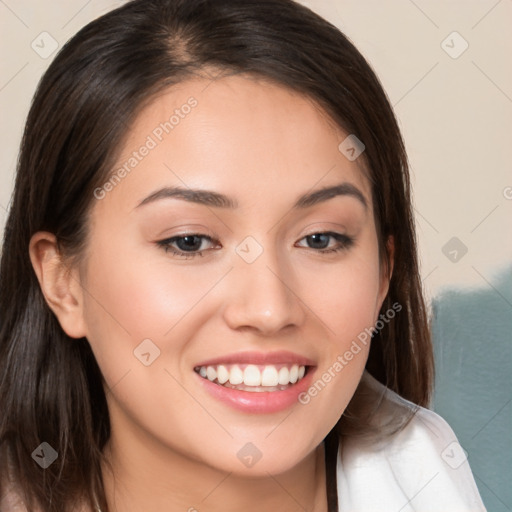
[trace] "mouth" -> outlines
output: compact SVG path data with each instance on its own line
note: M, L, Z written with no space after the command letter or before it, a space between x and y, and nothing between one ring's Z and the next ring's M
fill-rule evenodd
M290 388L302 380L308 372L311 366L307 365L286 363L261 365L253 364L226 364L207 365L194 367L194 371L203 378L213 383L223 387L241 391L254 392L271 392L284 391Z
M239 352L199 362L193 369L203 390L215 400L244 413L258 414L273 413L285 410L300 403L298 397L310 386L317 368L315 361L295 353L287 351L265 352Z

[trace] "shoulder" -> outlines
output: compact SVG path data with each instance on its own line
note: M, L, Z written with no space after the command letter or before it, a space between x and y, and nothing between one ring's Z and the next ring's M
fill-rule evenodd
M380 395L387 415L410 416L409 420L404 427L378 441L354 436L342 438L337 468L338 497L341 510L370 512L374 511L429 512L480 512L485 511L465 453L452 429L444 419L433 411L414 405L387 389L366 373L364 384Z

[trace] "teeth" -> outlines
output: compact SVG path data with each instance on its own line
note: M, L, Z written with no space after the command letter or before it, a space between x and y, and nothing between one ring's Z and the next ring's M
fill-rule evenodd
M298 367L297 365L293 365L290 371L290 382L292 383L296 383L298 379Z
M233 366L230 371L229 374L229 380L230 384L235 385L243 383L243 377L244 377L243 373L238 366Z
M261 386L261 374L257 366L253 365L248 365L245 369L244 374L243 381L245 385L252 386Z
M289 372L288 368L284 367L280 369L278 376L278 383L282 385L288 384L290 381L289 376Z
M217 368L217 378L220 384L223 384L229 380L230 376L230 374L226 367L220 364Z
M279 369L274 365L270 365L260 366L249 364L242 369L239 365L224 365L201 367L195 369L202 377L227 387L241 389L252 388L251 391L266 391L262 388L269 388L268 391L286 389L290 384L294 384L298 381L303 378L306 372L306 367L295 364L289 367L280 365Z
M212 366L208 366L206 370L206 378L207 376L208 380L213 381L217 378L217 370L213 367Z
M261 383L262 386L277 386L279 382L277 369L273 366L266 366L262 372Z

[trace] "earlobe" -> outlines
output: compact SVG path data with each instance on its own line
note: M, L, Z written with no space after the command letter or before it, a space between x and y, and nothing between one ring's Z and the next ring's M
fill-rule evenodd
M62 328L70 337L79 338L86 336L86 332L83 311L83 292L77 270L69 267L64 260L59 251L56 236L48 232L37 232L32 236L29 246L30 259L46 302L57 318Z

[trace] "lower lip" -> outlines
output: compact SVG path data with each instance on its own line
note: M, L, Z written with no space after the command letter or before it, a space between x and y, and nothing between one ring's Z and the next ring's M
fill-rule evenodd
M298 399L299 395L308 389L312 380L315 368L309 367L305 376L295 384L282 391L262 392L254 392L238 390L222 386L202 377L198 373L197 376L201 381L207 392L220 401L234 408L244 412L261 414L266 413L272 413L284 410L295 404L299 403Z

